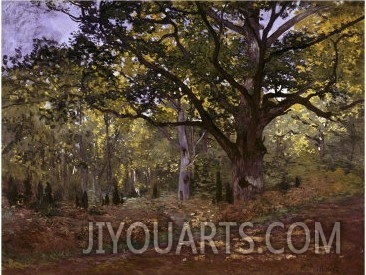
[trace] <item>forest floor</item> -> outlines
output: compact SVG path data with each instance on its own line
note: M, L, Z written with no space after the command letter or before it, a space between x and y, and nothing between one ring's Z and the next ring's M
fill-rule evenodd
M310 187L302 189L294 189L285 194L277 191L269 191L250 203L230 205L224 203L212 204L209 200L197 197L180 205L172 194L155 200L145 198L129 199L121 206L107 206L97 209L86 211L69 204L61 204L57 215L49 217L28 209L10 207L3 204L2 211L2 274L95 274L247 274L364 274L364 194L348 194L340 196L309 197ZM150 244L144 252L138 255L133 253L126 244L127 230L131 224L138 221L145 224L150 229ZM168 221L173 222L173 244L170 252L163 255L156 252L153 243L153 223L158 222L158 232L167 232ZM117 253L112 253L112 243L106 224L103 224L103 248L106 252L102 255L97 254L98 244L98 229L95 222L111 222L115 233L121 221L125 223L118 242ZM205 244L205 253L201 253L199 235L202 222L211 222L216 225L217 231L212 240L219 254L215 254L209 244ZM336 234L331 245L319 243L320 249L316 254L315 225L316 221L321 224L327 242L331 241L331 233L336 222L340 222L340 253L337 253ZM190 246L184 244L177 256L178 239L184 222L189 222L198 254L194 254ZM270 234L270 242L274 249L284 248L284 253L273 254L266 243L266 230L273 222L282 222L285 228L275 227ZM133 246L137 249L144 244L145 236L143 230L132 230ZM289 234L295 248L300 249L306 245L306 237L305 226L310 232L309 246L301 255L291 251L287 239ZM230 242L230 254L226 254L227 235L224 227L217 224L224 221L229 222L237 222L237 226L232 226L228 235ZM89 222L93 222L93 250L86 255L82 251L88 247L89 235ZM240 237L239 224L251 221L254 225L245 227L246 238ZM158 241L163 248L167 243L166 234L160 234ZM254 241L254 248L247 254L243 254L244 250L249 248L249 238ZM297 222L303 222L303 228L298 226L290 233L290 226ZM282 203L292 197L291 204ZM307 197L308 201L300 199Z

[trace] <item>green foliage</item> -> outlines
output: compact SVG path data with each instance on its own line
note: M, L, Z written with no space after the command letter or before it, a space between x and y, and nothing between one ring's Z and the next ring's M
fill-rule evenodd
M120 195L118 189L118 188L119 187L115 186L113 191L113 195L112 200L114 205L118 205L118 204L122 203L121 200Z
M29 177L23 181L24 193L24 201L25 205L29 206L32 201L33 196L31 180Z
M20 198L19 197L18 185L17 184L11 176L9 179L8 186L7 197L8 201L11 206L19 204L18 203Z
M36 200L36 204L39 205L41 205L43 200L44 194L44 190L43 186L41 182L39 182L37 186Z
M194 189L196 194L202 193L206 193L212 198L216 198L217 187L218 173L220 174L220 181L222 186L231 181L230 164L225 154L218 146L215 142L209 142L206 146L208 147L206 152L203 152L199 154L194 163L194 168L192 172L193 173Z
M60 210L54 199L54 197L51 185L48 181L45 188L43 188L43 185L40 181L37 186L36 199L31 205L35 210L48 217L56 216L60 214Z
M118 2L107 2L96 4L92 2L82 4L86 17L81 21L82 31L75 35L70 47L61 46L52 41L36 40L32 54L24 55L18 49L15 57L4 57L2 101L3 105L2 127L3 173L22 183L29 174L33 182L48 182L45 196L39 187L36 196L38 205L53 204L50 182L57 192L73 199L80 190L86 190L86 182L93 182L95 198L88 198L94 202L113 187L112 178L119 179L111 200L117 202L118 188L123 188L125 195L134 195L135 189L146 190L155 198L161 190L175 192L179 166L179 156L172 142L176 132L174 128L166 128L165 137L154 125L174 125L177 113L175 102L181 102L189 123L205 128L218 143L208 142L209 150L200 150L190 166L194 180L192 184L195 193L216 194L220 199L219 185L225 185L227 201L232 201L230 162L224 155L245 154L262 141L262 128L267 125L264 134L268 154L265 160L265 181L274 186L319 168L335 170L340 167L349 172L361 174L363 167L363 121L361 108L346 109L342 107L362 97L364 75L357 70L363 67L363 27L356 21L344 29L345 24L360 17L362 12L350 3L318 3L297 2L246 3ZM282 14L272 15L286 19L293 12L306 12L313 9L319 11L297 23L280 39L276 39L269 45L258 37L253 40L245 18L251 18L254 29L271 40L270 31L261 25L263 12L282 10ZM257 66L250 42L260 43L265 52L260 54L261 66ZM24 186L25 201L29 201L31 187ZM321 116L329 117L328 110L340 114L329 121ZM84 192L80 203L84 208L88 207ZM254 74L256 83L251 88L249 84ZM96 29L94 21L97 17L101 27ZM218 20L213 14L219 15L227 21ZM221 173L222 182L217 180L217 173ZM326 11L322 9L324 5L330 5Z
M288 191L291 186L290 186L289 182L285 179L283 179L278 185L279 190L285 193L286 192Z

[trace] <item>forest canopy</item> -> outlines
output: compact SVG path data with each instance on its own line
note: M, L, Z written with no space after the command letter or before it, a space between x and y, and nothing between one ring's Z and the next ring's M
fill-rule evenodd
M178 199L185 200L197 192L205 192L217 200L223 199L221 193L224 189L228 202L248 200L265 189L291 183L305 171L304 166L314 169L334 170L340 168L363 175L364 19L362 2L269 1L265 2L140 2L122 1L68 2L51 1L38 4L67 14L79 24L79 30L73 34L69 44L61 44L44 39L35 40L33 52L27 54L18 49L15 56L3 56L2 87L2 133L3 177L9 182L30 180L34 189L38 182L49 182L63 198L73 200L76 194L87 193L94 204L115 190L126 196L149 194L155 198L162 192L178 192Z

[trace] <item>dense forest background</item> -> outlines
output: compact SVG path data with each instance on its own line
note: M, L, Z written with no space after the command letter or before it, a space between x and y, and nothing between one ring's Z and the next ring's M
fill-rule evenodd
M343 175L352 175L352 181L363 181L364 167L364 111L363 107L364 81L364 32L362 3L262 3L196 3L79 2L69 6L50 2L48 8L67 14L80 24L80 30L75 32L69 44L61 44L45 39L34 39L34 50L28 55L17 49L15 56L3 56L2 79L2 187L10 205L37 205L41 197L51 193L54 201L81 201L86 193L88 205L100 205L106 201L106 196L117 203L128 197L144 196L153 198L176 191L180 200L199 195L217 202L225 200L233 203L234 197L247 199L246 190L256 187L261 192L263 179L265 190L287 190L293 186L306 185L308 177L331 171L342 171ZM259 149L262 166L253 168L244 161L257 162L256 152L248 154L254 147ZM238 163L254 173L248 175L235 168ZM259 30L255 39L245 26ZM287 22L273 30L280 18ZM260 133L251 144L252 131ZM245 46L256 40L257 49ZM245 27L238 31L241 22ZM298 16L302 11L306 16Z

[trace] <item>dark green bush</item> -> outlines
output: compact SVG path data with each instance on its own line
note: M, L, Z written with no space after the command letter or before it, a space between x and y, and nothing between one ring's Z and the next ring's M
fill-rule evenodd
M121 200L119 195L118 188L119 187L115 186L113 192L113 196L112 198L113 204L117 205L121 203Z
M12 177L9 178L8 187L7 198L10 205L17 205L17 204L19 200L19 192L18 187L15 181Z
M86 191L84 191L82 198L81 205L84 209L88 209L89 206L88 201L88 196Z

